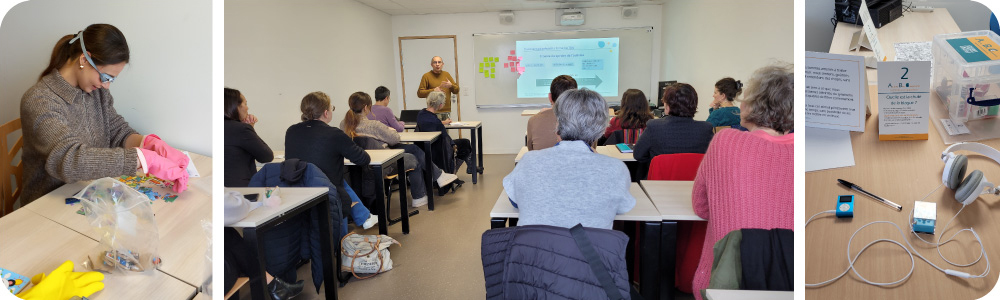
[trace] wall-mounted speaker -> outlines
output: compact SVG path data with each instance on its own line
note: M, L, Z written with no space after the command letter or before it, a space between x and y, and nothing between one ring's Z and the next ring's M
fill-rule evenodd
M514 15L513 11L507 10L505 11L501 11L498 15L499 20L500 24L508 25L513 23L514 21Z
M638 12L638 7L634 6L624 6L623 8L622 6L621 17L624 19L633 19L637 18Z

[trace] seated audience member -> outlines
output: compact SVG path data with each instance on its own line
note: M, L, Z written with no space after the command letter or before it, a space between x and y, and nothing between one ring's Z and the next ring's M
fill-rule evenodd
M411 144L401 145L399 133L378 121L366 119L364 116L370 112L373 106L369 95L363 92L355 92L349 98L349 105L350 111L346 114L341 126L344 132L352 138L360 135L373 138L384 146L401 146L400 148L407 152L403 154L404 166L409 172L405 175L409 183L410 193L413 198L412 207L419 207L427 204L428 198L424 178L424 152L417 146ZM457 179L457 175L445 173L432 163L432 175L440 187L445 186Z
M686 153L705 153L713 135L713 127L710 123L703 121L697 121L693 119L697 109L698 99L696 91L690 84L679 83L668 86L663 94L664 117L650 121L646 124L646 128L636 143L633 155L636 160L643 163L649 163L653 157L663 154Z
M631 182L629 172L625 164L617 159L596 153L590 146L602 136L608 120L606 101L596 92L586 89L564 91L554 104L553 110L558 121L558 130L561 141L554 146L546 149L527 152L511 173L503 178L503 186L513 204L519 208L520 218L518 225L549 225L569 228L579 223L586 227L611 229L615 215L631 211L636 201L629 192Z
M235 89L225 88L224 93L225 110L224 125L224 165L225 175L224 183L226 187L246 187L250 180L257 170L255 162L267 163L273 161L273 153L269 146L255 133L254 124L259 120L253 115L248 113L247 101L244 95Z
M404 132L404 123L396 118L392 109L388 107L390 100L390 93L389 89L383 86L379 86L375 91L374 95L375 97L375 105L371 107L371 112L366 116L370 120L374 120L382 123L392 128L397 132Z
M708 286L713 260L713 246L730 231L746 228L771 229L775 228L794 229L794 136L791 132L794 124L794 111L793 73L791 65L774 65L758 69L751 77L747 85L747 93L741 101L741 122L750 132L728 129L721 130L713 140L700 166L694 183L692 204L696 214L707 220L707 232L700 261L693 284L696 298L702 299L700 291Z
M616 116L611 119L610 124L604 133L604 138L608 138L614 131L619 130L627 131L624 135L624 139L616 142L621 143L634 144L638 137L646 127L646 123L654 117L649 107L649 103L643 92L637 89L628 89L623 94L621 100L621 107Z
M300 106L303 122L292 125L287 129L285 139L286 159L297 159L314 164L323 171L331 182L336 186L342 203L342 213L346 216L349 212L354 220L355 224L367 229L377 224L377 217L370 212L346 183L344 176L344 158L349 159L354 165L365 166L370 162L370 157L362 148L358 147L349 136L339 129L328 125L332 119L333 107L328 96L322 92L313 92L303 98Z
M537 114L529 118L527 125L527 130L526 145L529 150L540 150L554 146L560 139L556 132L556 117L553 111L547 108L542 110ZM564 91L577 88L577 82L570 75L561 75L552 80L548 97L550 102L554 107L557 100Z
M710 115L706 121L713 124L714 127L725 126L740 126L740 108L734 105L734 101L737 96L742 93L743 84L741 82L729 77L718 80L715 85L715 89L712 102L709 109Z
M432 143L433 155L433 163L446 172L454 173L456 169L454 159L453 142L444 125L450 124L450 119L442 121L438 118L436 114L439 109L444 106L446 100L444 92L436 91L431 91L427 97L427 108L421 110L418 114L416 127L418 132L432 132L437 131L442 133L438 139Z

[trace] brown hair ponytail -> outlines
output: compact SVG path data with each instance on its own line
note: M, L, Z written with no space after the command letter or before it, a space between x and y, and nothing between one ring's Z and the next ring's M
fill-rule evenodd
M372 105L371 97L367 93L361 92L354 92L349 98L349 110L346 114L343 122L342 129L349 137L353 138L357 136L356 129L362 120L362 118L367 118L361 114L363 114L365 108Z
M128 62L130 58L130 53L128 45L123 33L114 26L107 24L92 24L82 31L80 34L85 43L90 56L96 65L101 66ZM53 70L60 68L73 58L77 57L83 53L80 39L69 42L78 35L75 33L61 37L55 45L48 66L41 72L39 80Z

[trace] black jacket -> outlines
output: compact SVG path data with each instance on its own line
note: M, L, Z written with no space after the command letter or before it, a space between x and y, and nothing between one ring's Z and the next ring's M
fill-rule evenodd
M361 148L356 145L343 131L320 120L309 120L290 126L286 132L285 139L285 147L286 159L299 159L316 165L338 189L339 197L342 202L345 216L350 206L350 198L343 187L344 177L344 157L359 166L367 166L370 161L369 155Z
M322 263L324 258L321 252L318 219L325 217L312 211L306 214L287 220L262 235L266 267L269 273L289 282L296 282L296 266L300 259L312 259L312 277L318 292L323 280ZM250 186L257 187L328 187L329 206L328 210L331 238L335 243L334 253L338 253L342 229L345 224L342 203L338 197L338 190L316 166L296 159L289 159L284 162L267 164L251 179Z
M418 114L416 131L421 132L431 132L438 131L442 133L437 140L432 143L432 162L446 173L455 173L456 169L454 158L453 142L446 128L441 122L435 114L423 108Z
M236 120L226 119L224 123L224 186L229 187L245 187L249 184L250 178L257 172L255 161L263 163L271 162L273 159L273 152L269 147L256 133L253 126Z
M481 255L485 277L486 299L606 299L606 294L575 241L568 228L543 225L529 225L489 230L484 233L481 240ZM625 256L628 237L623 233L611 230L592 228L585 228L588 237L597 253L605 265L619 291L623 295L630 294Z
M647 122L646 128L640 136L634 148L633 156L637 161L647 163L651 161L653 157L663 154L688 153L705 153L714 134L712 124L704 121L696 121L692 118L665 116L664 118L651 120Z

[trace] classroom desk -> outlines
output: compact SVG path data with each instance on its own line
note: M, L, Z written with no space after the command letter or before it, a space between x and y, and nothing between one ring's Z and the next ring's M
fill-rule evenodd
M203 293L199 293L191 300L211 300L211 296L207 295Z
M527 109L522 111L521 116L533 116L539 113L540 111L540 109Z
M152 209L156 217L158 231L160 238L158 249L163 262L160 270L193 286L201 286L210 276L204 257L209 243L201 224L202 220L212 221L212 158L191 152L191 157L201 177L191 177L188 182L188 189L170 204L160 199L152 202ZM83 204L65 205L65 199L72 196L90 184L89 180L64 185L21 208L34 212L96 241L100 241L100 237L88 222L86 217L76 213ZM163 188L153 188L162 194L173 191Z
M710 289L706 289L706 295L708 300L728 300L732 299L747 300L789 300L794 299L794 292L790 291L770 291L748 290L732 290Z
M20 209L0 218L0 234L3 238L3 245L0 249L0 266L29 278L40 273L49 273L69 259L74 262L74 271L81 272L86 271L81 265L89 255L96 256L101 250L98 242L27 209ZM88 299L188 299L195 295L196 288L161 271L153 271L146 274L135 273L131 274L120 273L105 274L105 289L95 293Z
M639 223L641 228L640 251L642 265L658 266L663 263L659 254L661 245L661 221L660 214L638 183L632 183L630 187L630 193L636 200L636 205L631 211L615 216L615 220ZM490 213L491 223L491 228L501 228L506 227L509 219L510 226L516 226L519 215L518 210L510 202L506 191L502 191ZM668 285L662 281L659 268L640 268L640 292L645 299L660 299L661 291L663 286L672 286L672 282ZM634 252L630 241L627 251L628 266L630 275L635 274L632 254ZM636 233L632 230L626 230L632 240L636 239ZM674 233L671 237L675 241L676 229L674 225ZM672 299L672 294L667 293L668 297L662 299ZM633 227L626 224L626 228Z
M271 298L267 290L264 250L260 237L275 226L297 215L313 210L326 218L319 218L322 257L327 258L323 260L324 284L326 299L337 299L337 274L334 268L340 257L334 252L335 247L330 230L329 205L328 189L323 187L313 188L297 188L285 187L278 190L282 201L278 207L274 208L262 206L252 211L243 220L227 226L243 229L244 243L249 252L248 257L257 257L258 259L250 262L252 270L260 270L257 274L251 275L249 283L253 299L257 300ZM243 194L264 193L266 188L226 188L224 192L237 191Z
M409 234L409 216L407 208L407 198L406 191L407 187L405 167L402 158L403 150L397 149L383 149L381 150L364 150L369 154L370 158L369 166L373 167L376 174L381 174L375 181L375 193L376 197L374 210L378 216L379 220L379 233L384 235L388 234L388 206L385 197L385 188L383 179L385 176L384 167L395 162L399 180L399 199L401 215L402 229L404 234ZM345 158L345 166L354 166L354 164ZM360 195L363 189L359 183L359 188L354 191ZM361 172L356 172L356 176L360 176ZM354 182L360 183L364 180L358 180Z
M636 161L631 153L621 153L615 146L611 145L606 145L604 146L598 146L595 151L596 153L612 157L620 160L623 162L634 162ZM515 164L519 162L528 151L527 146L522 146L518 153L515 157L514 162Z
M425 155L424 180L425 181L428 200L428 210L434 211L433 174L432 167L429 167L432 162L432 151L431 146L433 142L439 138L441 132L400 132L399 134L401 142L411 142L415 143L422 148Z
M830 279L847 269L846 247L851 236L858 228L872 221L890 221L900 226L906 235L902 237L896 228L887 224L872 225L859 232L852 245L852 257L864 245L877 239L909 240L920 253L939 266L972 274L980 274L985 268L984 261L969 267L953 266L942 260L933 248L923 243L907 231L908 215L915 201L927 196L923 201L937 203L937 222L935 238L941 234L948 238L958 230L971 227L981 236L989 257L1000 257L1000 228L997 217L1000 212L998 197L991 195L982 196L963 210L945 234L940 231L962 206L954 198L954 191L944 187L930 193L941 184L943 164L939 157L946 147L937 131L930 129L927 141L878 141L878 119L876 113L866 120L866 133L851 132L851 140L854 152L855 166L809 172L805 174L804 221L818 212L835 209L837 195L855 195L854 218L838 219L831 215L818 217L805 230L805 283L817 283ZM886 298L943 299L973 299L981 297L991 290L997 282L997 272L992 272L984 279L962 279L946 275L917 258L912 276L900 285L886 288L866 284L851 272L838 280L825 286L805 289L806 299L882 299ZM910 257L894 244L878 243L863 254L854 265L859 273L872 281L891 282L903 277L909 271ZM978 247L972 235L964 231L953 243L963 246L945 245L940 250L948 259L957 263L970 263L978 257ZM898 212L837 184L836 178L855 183L870 192L901 205L904 211ZM973 154L969 156L969 171L980 169L988 179L1000 178L1000 166L984 156ZM980 142L1000 149L1000 140L995 139ZM941 105L936 94L931 92L930 105ZM878 101L872 101L872 111L877 112ZM869 88L871 94L876 93L874 86Z
M935 8L933 12L928 13L918 12L910 12L878 29L877 33L882 49L889 61L894 61L896 56L894 44L904 42L930 42L936 34L962 32L946 8ZM874 54L871 50L849 51L851 40L854 33L861 30L862 26L843 22L839 22L836 26L834 35L831 42L829 53L836 54L845 54L865 56L873 56ZM868 82L873 82L877 80L877 69L867 68Z
M395 223L388 220L388 212L385 199L383 178L384 174L383 166L396 162L398 170L404 170L404 172L399 172L400 186L399 190L401 211L401 219L404 234L409 234L409 215L407 210L406 179L404 161L401 159L403 150L391 149L382 149L378 150L365 150L369 155L371 160L369 165L376 169L375 172L382 175L379 180L375 180L376 208L368 208L379 217L379 230L380 234L387 234L387 226ZM273 151L275 158L271 163L282 163L285 159L284 150ZM356 178L351 182L356 182L357 188L352 187L356 193L360 195L362 189L361 182L361 172L356 172ZM354 164L345 158L344 163L345 166L354 166ZM260 170L264 164L257 163L257 169Z
M640 185L660 214L661 224L660 270L661 274L661 285L672 287L675 281L676 257L677 221L705 221L694 213L692 203L692 197L693 181L661 181L641 180ZM664 299L672 299L672 288L663 289L661 296Z
M471 134L470 140L472 144L472 164L477 165L479 169L484 169L482 143L482 121L456 121L461 123L461 125L453 124L445 125L446 129L469 129ZM483 172L478 170L472 174L472 180L473 184L478 184L478 175ZM407 129L415 129L417 125L408 125L403 126Z

